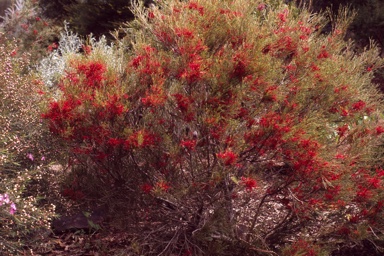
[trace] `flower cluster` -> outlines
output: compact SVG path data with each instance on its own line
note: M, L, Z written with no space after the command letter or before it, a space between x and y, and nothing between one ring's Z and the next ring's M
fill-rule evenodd
M9 196L6 192L5 194L0 194L0 206L7 205L9 205L9 212L11 215L15 214L16 210L16 206L14 202L10 200Z

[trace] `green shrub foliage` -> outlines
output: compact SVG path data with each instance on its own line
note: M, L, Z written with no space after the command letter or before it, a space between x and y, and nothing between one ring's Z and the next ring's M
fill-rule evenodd
M353 51L351 42L342 41L349 21L348 13L341 10L334 20L331 34L322 35L322 28L327 21L320 15L310 14L274 1L258 2L241 0L225 1L212 0L180 1L160 1L149 11L136 7L137 21L126 30L127 38L110 47L95 44L87 46L84 54L68 57L66 69L59 83L59 96L49 102L43 118L47 120L50 131L70 148L72 170L80 191L109 202L112 208L125 209L125 228L137 232L132 244L132 252L153 254L216 255L235 255L278 251L286 245L284 252L311 255L328 250L341 241L358 241L382 236L382 215L384 204L382 180L384 173L372 159L378 149L384 128L378 111L381 107L381 95L371 83L373 72L383 64L374 45L357 56Z

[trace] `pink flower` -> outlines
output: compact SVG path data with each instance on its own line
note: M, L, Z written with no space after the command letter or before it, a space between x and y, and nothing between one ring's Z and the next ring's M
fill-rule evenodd
M56 43L52 43L52 44L48 46L48 50L49 52L53 51L53 50L58 48L58 45Z
M11 216L12 215L16 212L17 208L16 210L16 205L13 203L11 203L9 213L10 211Z
M154 19L155 18L155 14L153 12L149 12L148 15L149 20L150 19Z
M266 4L262 3L258 5L257 9L260 11L264 10L266 8Z
M278 18L279 18L281 22L285 23L287 21L288 11L286 8L283 12L279 13L278 14Z
M346 158L345 155L341 154L336 154L335 158L338 159L342 160Z
M34 160L33 154L29 153L27 154L27 158L31 160L31 161L35 161Z

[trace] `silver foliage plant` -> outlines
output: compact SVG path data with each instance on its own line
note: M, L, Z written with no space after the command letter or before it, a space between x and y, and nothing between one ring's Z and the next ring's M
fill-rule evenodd
M64 22L64 31L60 33L60 38L57 49L54 49L46 58L42 59L40 63L37 68L37 70L46 86L52 88L56 84L58 80L64 72L66 65L67 60L70 56L78 54L83 44L79 36L68 29L68 24Z
M3 21L0 26L4 26L12 22L17 16L17 14L24 10L25 5L25 1L23 0L17 0L13 5L5 10L5 15L0 17L4 20Z
M91 33L86 40L82 39L79 35L70 30L67 22L64 22L64 31L60 33L60 39L58 43L57 49L55 49L45 58L41 60L37 68L37 70L46 86L49 88L54 88L62 76L70 61L77 58L81 58L83 54L81 50L84 45L88 45L93 53L89 58L93 58L96 56L100 56L108 65L112 67L121 74L124 72L124 49L121 47L117 47L113 43L109 44L105 36L103 36L98 39L94 38Z

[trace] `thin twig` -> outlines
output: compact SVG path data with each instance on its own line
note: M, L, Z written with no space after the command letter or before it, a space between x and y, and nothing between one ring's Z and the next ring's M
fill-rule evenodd
M304 204L304 202L296 197L293 192L292 192L290 188L287 188L290 193L294 199L295 199L302 204Z
M370 229L373 234L376 238L380 239L373 230L371 226L369 226Z
M248 242L242 239L238 239L247 245L250 250L261 252L270 254L274 255L278 255L278 254L272 251L261 249L257 248L253 246Z
M172 238L167 244L167 245L162 252L158 254L158 256L163 255L168 249L172 243L175 239L178 234L179 230L177 230Z

